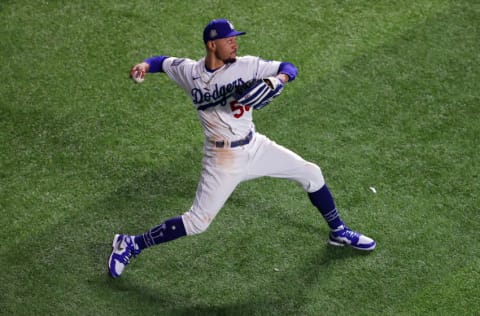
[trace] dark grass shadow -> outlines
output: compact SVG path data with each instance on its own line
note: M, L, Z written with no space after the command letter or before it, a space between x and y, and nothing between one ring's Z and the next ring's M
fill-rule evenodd
M148 310L166 315L294 315L299 313L302 309L305 301L310 293L310 289L329 277L325 272L329 267L349 258L369 255L369 252L363 252L348 248L330 246L325 243L318 246L318 252L313 255L301 265L267 281L266 287L278 288L283 284L293 284L294 288L284 292L278 291L276 298L264 293L259 289L251 295L256 298L243 302L220 302L209 305L196 303L189 297L184 296L175 289L170 291L160 290L147 284L143 284L135 280L133 275L126 275L117 279L113 279L107 275L106 265L104 275L94 283L94 287L103 287L122 300L129 300L141 302L148 306ZM103 253L96 259L97 263L106 262L110 250L103 246L96 245L97 249L102 248ZM255 265L255 258L250 258L251 265ZM217 268L212 266L212 270Z

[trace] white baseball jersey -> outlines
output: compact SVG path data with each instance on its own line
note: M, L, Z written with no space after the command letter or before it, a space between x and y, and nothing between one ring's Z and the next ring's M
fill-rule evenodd
M265 136L256 132L252 118L253 108L239 105L233 97L234 89L252 79L258 79L277 75L281 64L279 61L267 61L257 57L246 56L238 57L234 63L227 64L213 72L206 69L204 58L196 61L190 59L169 57L162 61L162 69L169 77L182 87L191 98L202 124L206 138L202 163L202 171L194 201L189 211L185 212L182 217L187 235L200 233L206 230L238 184L244 181L266 176L290 179L297 182L308 192L318 191L324 184L323 174L318 166L305 160L291 151L275 143ZM248 136L252 137L244 144L237 146L230 146L231 143L243 139ZM223 146L216 146L219 140Z
M198 61L189 59L169 57L162 64L163 71L173 80L184 89L191 98L194 105L197 110L206 138L211 141L222 140L230 141L244 137L255 128L252 119L253 108L239 106L232 97L235 88L252 79L264 78L277 75L281 62L264 60L258 57L245 56L236 58L236 62L227 64L213 72L206 69L204 57Z

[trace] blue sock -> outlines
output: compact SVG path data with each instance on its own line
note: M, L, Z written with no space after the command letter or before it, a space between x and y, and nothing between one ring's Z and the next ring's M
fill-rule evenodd
M166 242L182 237L186 235L186 231L181 216L172 218L140 235L134 237L134 240L140 250L162 243Z
M335 229L344 224L340 217L335 205L333 197L328 188L326 184L322 188L315 192L309 193L308 194L311 201L314 206L317 207L331 229Z

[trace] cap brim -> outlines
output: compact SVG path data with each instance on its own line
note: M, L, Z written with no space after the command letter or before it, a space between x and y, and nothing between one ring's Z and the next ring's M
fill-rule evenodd
M234 31L236 30L233 31L221 37L219 37L216 39L225 38L237 36L244 35L247 33L245 32Z

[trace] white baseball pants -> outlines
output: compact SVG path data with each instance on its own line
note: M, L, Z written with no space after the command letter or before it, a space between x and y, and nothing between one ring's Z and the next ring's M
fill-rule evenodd
M233 148L226 147L222 148L217 148L211 143L207 141L204 147L203 167L195 198L190 210L182 215L183 221L187 235L199 234L205 231L223 206L234 190L241 182L265 176L289 179L299 183L308 193L318 191L325 183L321 170L316 164L306 161L298 155L284 147L277 144L261 134L255 133L249 144Z

